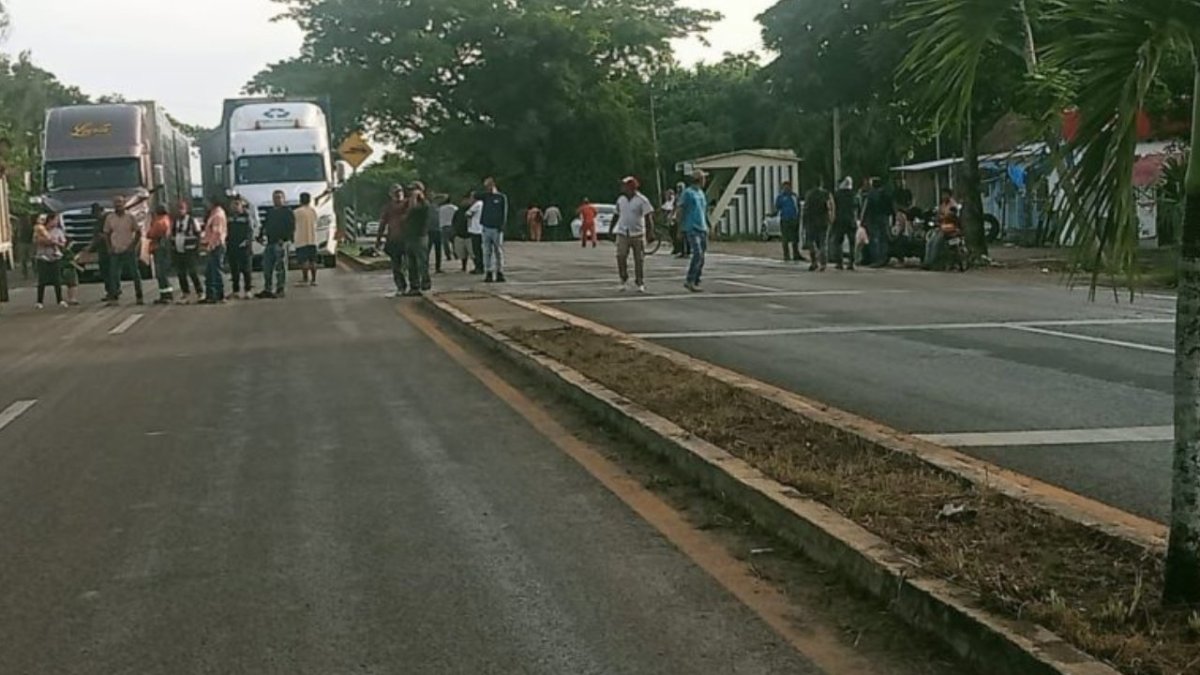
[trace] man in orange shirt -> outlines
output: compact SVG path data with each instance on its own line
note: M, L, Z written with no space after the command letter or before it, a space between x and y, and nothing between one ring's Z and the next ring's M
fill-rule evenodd
M585 198L578 210L578 214L581 220L581 245L586 248L589 238L594 249L597 244L597 234L596 227L597 211L595 207L591 204L589 199Z
M170 260L171 252L169 243L171 228L171 219L168 209L161 204L156 209L147 234L159 292L159 296L153 304L160 305L173 304L173 289L171 279L171 269Z

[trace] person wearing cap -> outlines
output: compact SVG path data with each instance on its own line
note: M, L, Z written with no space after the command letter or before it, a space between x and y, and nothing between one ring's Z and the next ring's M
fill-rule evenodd
M400 297L408 291L408 285L405 273L405 226L407 219L408 204L405 198L403 186L397 184L390 187L389 194L391 198L379 217L380 226L376 237L375 248L383 250L390 260L395 286L393 297Z
M635 267L635 283L639 292L645 293L644 272L645 244L647 231L653 227L654 206L640 191L639 181L633 177L627 177L622 180L623 193L617 200L617 221L614 231L616 235L618 270L620 281L619 290L623 292L629 288L628 257L632 249Z
M482 227L482 238L484 261L486 270L485 283L502 283L506 281L503 271L504 261L504 253L503 249L504 233L508 223L509 206L507 196L500 192L494 178L489 177L484 181L485 192L481 199L482 205L480 220Z
M690 177L688 186L680 199L680 215L684 233L691 251L691 259L687 273L685 288L692 292L699 292L701 288L701 280L706 256L709 232L708 200L704 189L707 181L707 174L697 169Z

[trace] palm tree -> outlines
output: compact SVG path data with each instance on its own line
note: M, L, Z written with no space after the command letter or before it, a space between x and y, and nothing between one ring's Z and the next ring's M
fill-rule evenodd
M980 133L977 116L980 86L988 57L999 46L1002 52L1020 53L1028 76L1037 74L1039 61L1030 8L1037 8L1039 0L907 0L901 7L898 25L911 33L912 39L897 76L902 90L915 95L917 107L961 134L964 153L965 227L972 250L986 252L986 239L983 232L983 211L978 153Z
M1048 17L1066 29L1046 53L1048 60L1078 76L1076 102L1083 116L1079 132L1069 151L1073 160L1067 169L1075 193L1067 195L1071 215L1066 234L1097 261L1096 274L1104 267L1133 274L1133 261L1139 244L1133 181L1138 116L1164 57L1178 51L1191 54L1195 76L1190 158L1185 186L1186 206L1180 252L1175 355L1175 438L1172 507L1164 594L1167 604L1200 604L1200 154L1194 151L1200 136L1200 0L1054 0Z

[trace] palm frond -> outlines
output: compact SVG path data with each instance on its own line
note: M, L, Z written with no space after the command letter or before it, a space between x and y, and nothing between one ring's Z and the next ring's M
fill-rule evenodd
M1065 236L1076 245L1079 256L1091 265L1093 293L1103 271L1125 274L1132 283L1139 240L1133 179L1138 132L1138 117L1165 53L1189 37L1185 18L1200 19L1200 0L1053 0L1051 18L1067 25L1064 37L1048 49L1046 59L1078 72L1077 104L1082 117L1077 139L1064 147L1065 156L1058 159L1070 192L1063 195L1069 216L1065 226Z
M910 35L910 47L898 71L898 85L905 91L913 92L918 109L942 120L943 124L959 124L966 119L971 109L981 62L988 45L1010 42L1006 20L1012 18L1016 9L1015 0L906 0L901 11L897 27Z

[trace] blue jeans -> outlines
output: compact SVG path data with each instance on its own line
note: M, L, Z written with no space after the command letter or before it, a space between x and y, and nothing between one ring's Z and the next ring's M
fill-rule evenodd
M209 251L207 256L205 285L207 299L210 301L225 300L224 290L223 265L225 253L225 246L220 246Z
M687 282L693 284L700 284L707 250L708 236L707 232L686 231L685 235L691 251L691 258L687 274Z
M504 235L500 229L494 229L484 227L482 237L484 266L487 274L503 274L504 260L503 243Z
M264 277L264 292L285 291L288 260L286 245L281 242L267 244L263 254L262 269ZM273 285L273 275L278 284Z

